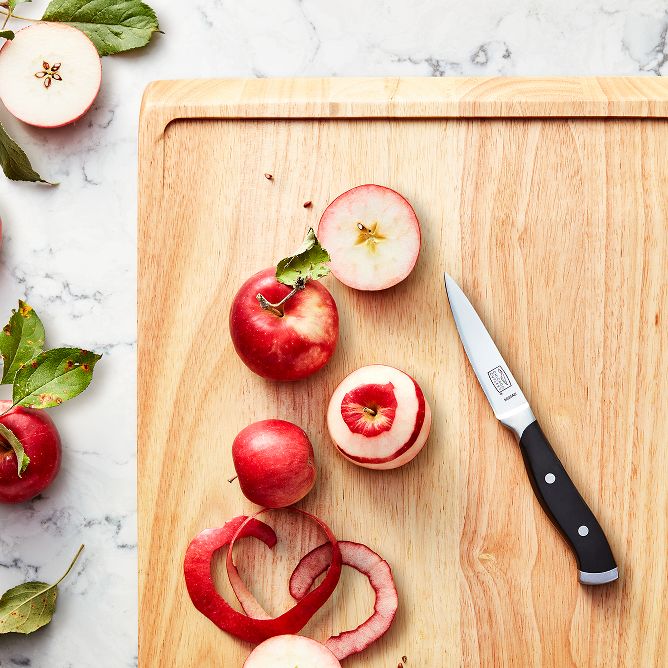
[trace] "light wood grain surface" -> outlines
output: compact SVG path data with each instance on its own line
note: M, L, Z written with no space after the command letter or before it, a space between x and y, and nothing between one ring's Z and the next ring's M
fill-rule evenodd
M338 537L365 542L392 563L401 603L395 624L383 639L344 665L395 668L405 654L406 668L460 666L665 666L668 659L668 334L668 81L639 79L374 79L157 82L148 89L141 119L139 245L139 666L241 666L251 647L224 634L191 606L181 574L186 545L198 531L253 509L234 482L230 448L234 435L251 421L278 416L303 425L314 443L319 471L317 487L300 505L326 519ZM341 342L328 367L296 385L267 383L247 370L234 353L226 323L231 299L243 280L296 246L333 196L365 181L392 186L412 201L423 227L423 250L415 271L403 284L382 293L359 293L327 278L341 315ZM534 499L514 438L495 421L461 348L442 285L443 269L459 280L499 345L561 459L604 527L620 566L620 581L598 589L579 586L573 557ZM338 456L327 435L324 409L338 380L360 365L377 362L398 365L419 380L435 412L431 439L416 460L396 472L362 470ZM238 546L242 574L263 603L277 614L288 604L287 577L300 555L323 540L312 527L278 513L270 518L280 535L276 554L252 544ZM338 591L303 632L318 639L358 624L371 610L373 596L363 577L346 571ZM221 591L232 601L222 567L216 570Z

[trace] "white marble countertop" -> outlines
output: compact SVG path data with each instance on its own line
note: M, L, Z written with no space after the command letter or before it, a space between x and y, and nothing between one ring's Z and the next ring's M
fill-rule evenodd
M36 501L17 506L0 506L0 592L26 579L53 580L59 576L82 541L87 547L73 574L63 584L53 624L30 636L0 636L0 666L42 668L123 668L137 665L135 438L136 286L136 164L138 113L142 91L150 80L167 78L362 75L668 75L668 11L665 0L483 0L467 3L442 0L280 0L196 0L190 3L151 0L164 30L146 50L104 59L103 86L94 108L75 126L48 131L23 127L0 108L0 119L28 152L41 175L61 183L57 188L11 183L0 176L0 215L3 221L4 245L0 253L0 317L4 319L19 298L24 298L42 315L50 346L72 343L105 352L89 392L52 412L64 442L63 468L56 482ZM47 2L36 0L22 11L37 16ZM0 398L7 396L8 387L1 387Z

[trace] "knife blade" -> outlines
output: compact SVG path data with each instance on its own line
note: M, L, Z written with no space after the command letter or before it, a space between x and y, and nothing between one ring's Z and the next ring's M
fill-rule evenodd
M545 512L564 537L574 553L578 565L579 581L583 584L596 585L611 582L618 578L618 568L607 539L599 523L568 475L541 429L526 398L479 316L462 290L451 276L445 272L445 287L456 326L467 356L482 389L497 419L515 433L532 487Z

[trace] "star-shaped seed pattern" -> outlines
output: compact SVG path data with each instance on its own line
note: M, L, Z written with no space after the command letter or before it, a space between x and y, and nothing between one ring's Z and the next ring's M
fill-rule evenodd
M58 81L62 81L62 77L58 72L61 67L61 63L55 63L51 67L47 61L43 61L41 71L36 72L34 76L40 79L43 79L43 84L45 88L49 88L53 80Z

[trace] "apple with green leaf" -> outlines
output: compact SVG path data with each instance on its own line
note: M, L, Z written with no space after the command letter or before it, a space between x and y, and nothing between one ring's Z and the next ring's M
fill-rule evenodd
M339 319L336 304L331 294L318 280L329 273L329 254L319 243L313 230L309 229L305 241L295 254L280 261L275 269L271 267L252 276L241 286L232 303L229 319L230 334L236 351L243 362L255 373L270 380L285 381L300 380L316 372L326 364L334 352L338 337Z
M16 503L28 500L38 495L52 483L59 471L61 462L61 441L54 422L45 411L20 407L12 408L12 401L0 401L0 478L0 503ZM21 471L19 471L16 445L11 443L14 438L19 442L22 455Z
M101 355L77 348L60 348L44 351L45 334L43 325L34 310L22 300L0 333L0 352L3 362L2 384L12 384L12 399L0 401L0 503L18 503L35 497L50 485L58 473L61 459L61 443L55 424L42 409L57 406L84 391L91 382L94 367Z

